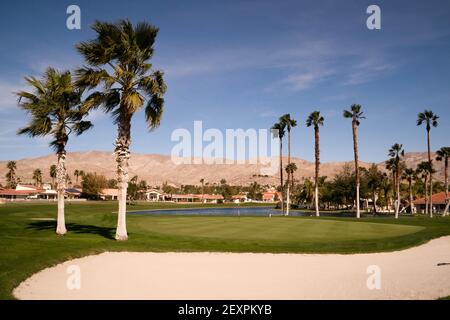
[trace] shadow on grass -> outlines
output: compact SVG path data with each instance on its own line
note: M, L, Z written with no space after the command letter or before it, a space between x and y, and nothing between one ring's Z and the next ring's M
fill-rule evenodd
M89 225L83 225L75 223L67 223L66 226L68 233L89 234L98 235L108 239L114 240L115 228L105 227L101 227ZM40 231L47 230L56 230L56 221L40 221L38 222L33 222L29 224L28 229L32 229Z

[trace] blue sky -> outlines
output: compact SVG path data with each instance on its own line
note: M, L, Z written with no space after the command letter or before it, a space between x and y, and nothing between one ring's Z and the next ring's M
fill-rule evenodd
M350 122L342 118L342 110L353 103L362 104L367 118L360 127L360 156L362 160L377 162L385 160L388 147L396 142L403 143L407 151L426 151L425 129L415 127L416 114L428 107L441 116L441 125L432 132L433 150L448 144L448 121L450 114L450 1L419 1L371 1L357 0L335 1L131 1L27 1L1 2L0 37L0 161L49 154L48 140L16 136L15 131L26 122L26 115L17 108L13 91L26 88L23 79L25 75L38 75L49 65L62 69L72 69L84 63L73 47L77 42L95 37L89 26L97 19L111 21L126 17L135 22L145 20L160 27L153 66L163 70L168 87L165 113L160 128L149 134L141 111L134 117L132 131L132 152L169 154L175 143L170 141L170 134L177 128L192 129L194 120L203 120L203 128L269 128L281 114L289 113L301 124L293 131L293 155L309 160L314 157L312 128L305 128L306 117L313 110L321 110L326 119L321 133L322 161L340 161L353 159ZM96 112L89 116L96 127L85 135L71 138L68 149L72 151L102 150L112 151L116 130L109 116ZM382 12L382 30L371 31L366 28L366 8L371 4L379 4ZM67 30L66 25L66 7L75 3L81 7L81 30Z

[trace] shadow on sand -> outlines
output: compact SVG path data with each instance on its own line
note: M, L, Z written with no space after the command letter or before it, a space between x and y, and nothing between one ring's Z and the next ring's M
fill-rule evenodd
M71 232L79 234L92 234L101 236L108 239L114 240L115 228L105 227L101 227L89 225L83 225L75 223L67 223L66 226L69 234ZM56 221L40 221L38 222L33 222L29 224L28 229L32 229L40 231L47 230L56 230Z

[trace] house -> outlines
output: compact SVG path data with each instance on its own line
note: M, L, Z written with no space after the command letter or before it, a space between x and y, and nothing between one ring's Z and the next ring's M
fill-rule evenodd
M224 197L221 195L199 194L173 194L171 195L167 195L167 198L170 199L175 202L195 202L212 203L216 203L220 202L224 200Z
M151 188L149 189L140 191L140 192L143 196L144 199L148 201L165 201L166 199L166 194L158 189Z
M114 188L105 188L107 189L102 189L99 196L101 200L118 200L118 193L119 195L118 189Z
M281 193L276 191L275 188L271 188L263 193L263 201L266 202L274 202L278 201L281 197Z
M240 193L240 194L232 196L232 202L237 203L248 202L252 201L247 197L247 194L245 193Z
M66 198L71 199L77 199L81 198L82 190L75 188L69 188L65 190Z
M436 213L443 213L445 209L446 203L445 191L440 193L435 194L432 196L433 208L433 212ZM417 213L425 213L425 208L426 202L425 198L421 198L414 201L413 202L417 211Z

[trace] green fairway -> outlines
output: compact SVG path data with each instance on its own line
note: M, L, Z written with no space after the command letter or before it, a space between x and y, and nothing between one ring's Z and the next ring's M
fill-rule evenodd
M54 234L56 208L56 204L8 204L0 206L0 299L12 298L11 293L12 289L29 276L44 268L72 258L105 251L198 251L322 253L344 253L390 251L415 246L436 237L450 234L450 218L404 217L397 221L386 217L356 219L350 218L272 217L177 216L167 215L128 215L129 242L115 242L114 238L117 204L105 202L91 203L66 204L66 217L68 234L62 238ZM143 203L128 207L131 211L173 207L178 209L181 205L174 204L153 204Z

